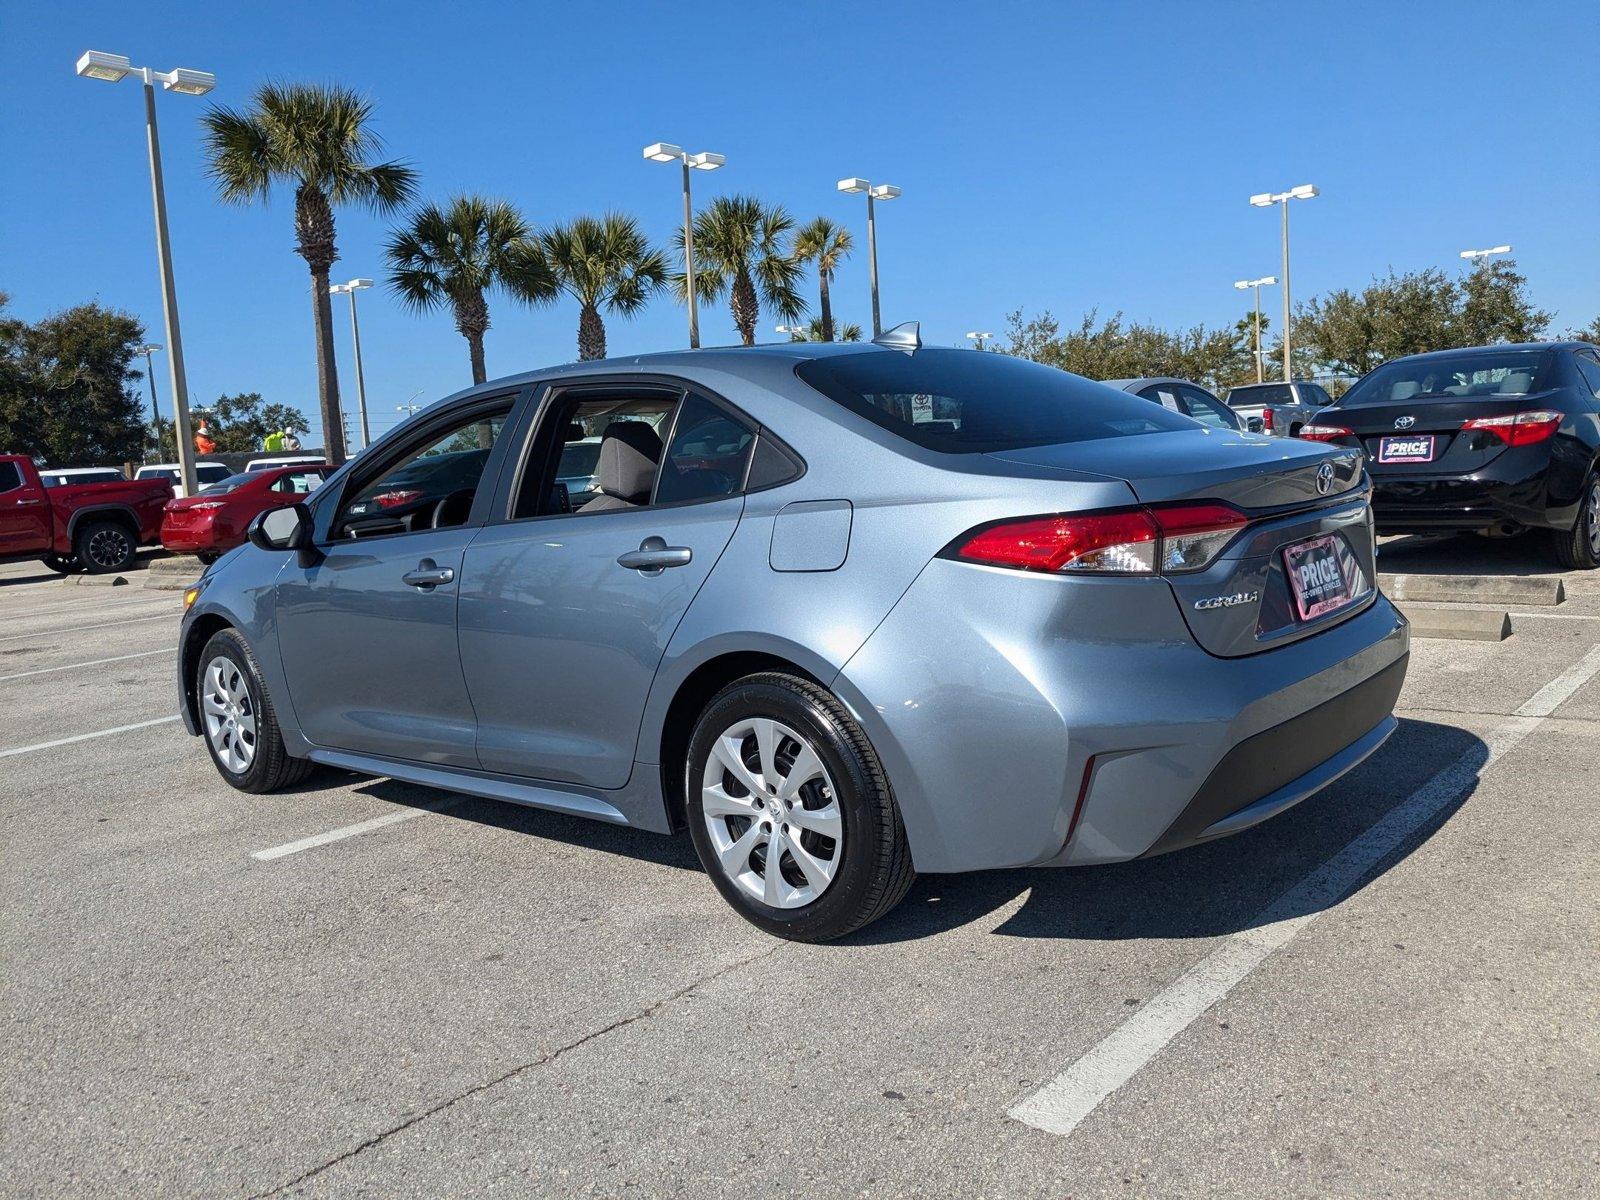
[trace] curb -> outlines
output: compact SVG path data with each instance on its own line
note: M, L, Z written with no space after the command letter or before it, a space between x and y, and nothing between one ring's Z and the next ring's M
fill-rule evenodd
M1444 639L1499 642L1511 636L1513 630L1510 614L1503 610L1461 609L1413 605L1402 609L1411 626L1411 636L1415 638Z
M1554 606L1563 603L1566 598L1563 581L1557 578L1503 576L1447 576L1379 573L1380 589L1392 600L1450 603L1475 603Z

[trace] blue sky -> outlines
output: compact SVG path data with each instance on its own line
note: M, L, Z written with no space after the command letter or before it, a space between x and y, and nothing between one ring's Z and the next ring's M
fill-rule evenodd
M125 54L141 65L211 69L220 81L212 98L158 97L192 401L247 390L315 411L308 273L293 252L291 197L251 210L220 206L203 172L197 119L208 100L242 105L262 79L338 80L370 94L388 151L415 164L430 198L469 189L510 199L536 224L612 208L634 213L664 243L680 216L675 172L640 158L655 139L725 153L728 168L696 178L697 198L747 189L804 217L827 213L864 235L863 200L833 190L849 174L899 184L905 196L880 210L880 260L885 323L921 319L925 337L953 344L969 329L1000 329L1009 309L1050 310L1070 321L1091 307L1170 325L1232 322L1246 307L1232 280L1278 271L1277 214L1248 207L1248 194L1312 181L1324 195L1294 207L1295 297L1362 283L1389 268L1459 267L1458 250L1509 242L1559 331L1600 314L1600 159L1594 154L1593 7L1551 3L991 4L452 4L34 3L11 3L0 18L0 131L0 286L24 318L93 298L136 314L163 341L138 88L76 79L72 62L88 47ZM413 392L430 401L470 382L467 348L445 315L413 317L378 289L362 294L363 347L374 427L384 429ZM534 312L491 300L490 376L574 358L577 311L570 303ZM608 320L613 355L683 345L684 311L663 298L638 320ZM336 277L380 276L385 220L341 212ZM835 284L838 316L868 322L864 246ZM725 306L701 314L707 344L736 340ZM336 310L342 386L354 406L343 299Z

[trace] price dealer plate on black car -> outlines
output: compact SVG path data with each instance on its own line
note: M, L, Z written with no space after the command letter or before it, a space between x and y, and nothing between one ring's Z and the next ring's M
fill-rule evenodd
M1350 603L1355 597L1352 581L1346 574L1337 535L1327 535L1289 546L1284 551L1286 568L1297 611L1301 621L1309 621L1335 611Z
M1380 439L1378 458L1379 463L1425 463L1433 461L1435 453L1435 437L1431 435L1402 435L1398 436L1386 436Z

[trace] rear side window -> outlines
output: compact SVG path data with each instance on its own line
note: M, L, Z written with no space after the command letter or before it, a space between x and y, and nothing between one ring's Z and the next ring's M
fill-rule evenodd
M658 504L731 495L743 486L746 464L755 435L753 429L704 397L690 392L681 404L654 500Z
M1586 353L1580 353L1575 356L1575 362L1586 385L1596 397L1600 397L1600 361L1590 354Z
M979 453L1193 428L1187 419L1129 394L1050 367L1006 355L950 349L924 349L909 353L880 350L813 359L797 365L796 374L807 384L854 413L926 449L955 454Z
M0 462L0 493L5 493L19 488L22 483L21 474L15 463L9 462Z

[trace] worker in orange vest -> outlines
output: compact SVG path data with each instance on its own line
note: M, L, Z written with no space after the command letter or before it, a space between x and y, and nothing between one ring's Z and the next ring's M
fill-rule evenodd
M193 439L196 451L201 454L210 454L216 451L216 443L210 434L207 420L202 418Z

